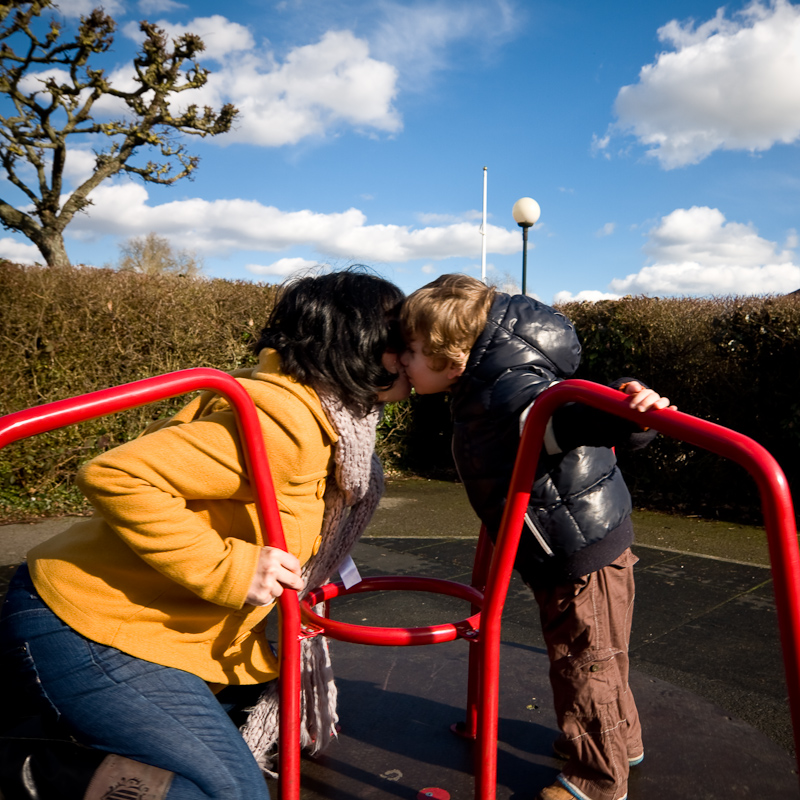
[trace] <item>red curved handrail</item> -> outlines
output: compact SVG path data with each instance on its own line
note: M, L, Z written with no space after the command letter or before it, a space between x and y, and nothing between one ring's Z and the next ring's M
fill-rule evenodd
M195 368L170 373L46 404L0 417L0 448L20 439L201 389L211 390L227 398L231 404L239 427L243 452L255 499L262 531L266 532L268 545L287 550L271 477L266 449L254 403L243 387L229 374L215 369ZM280 737L283 742L299 742L300 696L300 613L296 591L285 591L278 599L281 618L280 632L281 660L281 700ZM287 800L299 797L300 751L298 747L280 747L280 795ZM252 465L263 465L263 469L254 469Z
M643 412L631 409L619 391L583 380L568 380L547 389L536 399L524 428L518 453L530 456L517 459L488 578L483 614L480 683L482 699L476 756L477 785L475 794L484 800L495 797L497 724L499 705L499 653L501 616L547 423L556 409L567 402L582 402L699 446L738 463L750 472L759 487L770 553L773 580L797 757L800 768L800 589L800 558L792 500L784 474L774 458L760 445L744 435L678 411L667 409Z
M480 612L458 622L416 627L389 627L369 626L342 622L315 614L311 607L321 602L326 602L337 597L382 590L406 590L442 594L468 601L475 607L482 607L484 600L483 593L474 587L444 579L415 576L377 576L363 579L348 590L339 581L325 584L307 595L301 602L301 617L304 624L309 624L328 637L353 643L382 646L418 646L448 642L460 638L477 639L480 622Z

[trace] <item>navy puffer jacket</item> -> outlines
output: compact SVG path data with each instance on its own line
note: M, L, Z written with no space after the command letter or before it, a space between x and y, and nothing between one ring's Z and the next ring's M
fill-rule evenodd
M580 362L581 347L575 329L564 315L531 298L498 293L489 313L487 324L471 351L465 371L453 388L452 409L454 426L453 449L456 465L474 509L494 537L499 527L520 438L520 416L548 386L573 375ZM553 417L553 434L561 451L551 455L542 449L528 513L528 523L522 533L516 566L525 581L534 586L563 582L600 569L613 561L632 543L631 498L610 446L628 441L638 447L645 441L632 435L639 430L631 423L577 403L561 407Z

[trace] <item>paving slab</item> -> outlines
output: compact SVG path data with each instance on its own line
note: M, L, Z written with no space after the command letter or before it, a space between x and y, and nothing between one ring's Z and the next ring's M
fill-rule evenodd
M80 517L59 517L30 522L4 525L0 526L0 567L18 565L24 558L27 552L35 546L69 527L74 522Z
M473 798L472 745L452 735L448 726L462 718L466 676L464 643L418 648L368 648L338 642L332 652L339 690L342 734L321 756L302 762L302 800L368 798L415 798L424 789L439 788L455 800ZM642 714L646 751L644 763L633 769L628 791L631 800L754 798L790 798L799 796L793 760L764 736L711 703L663 681L635 673L630 681ZM507 641L502 648L497 797L531 800L538 789L556 779L560 763L552 754L551 746L556 734L556 720L549 704L546 654Z
M773 604L769 593L769 570L649 548L634 548L639 556L631 681L643 721L646 761L632 772L629 790L631 800L800 797ZM340 693L341 736L323 755L303 762L303 800L326 798L416 798L421 789L435 789L433 797L469 798L473 796L471 744L451 735L449 726L463 717L468 645L464 641L429 647L386 648L331 642L332 655ZM550 749L557 730L547 675L548 663L538 626L538 613L529 589L513 578L503 619L497 797L530 800L538 788L554 780L560 766ZM475 540L379 536L363 539L353 554L363 574L423 574L467 581ZM334 617L350 622L377 625L423 625L465 617L465 604L433 594L384 592L333 601ZM753 718L754 724L744 720L740 711ZM709 584L714 591L698 591ZM677 680L660 678L662 672Z

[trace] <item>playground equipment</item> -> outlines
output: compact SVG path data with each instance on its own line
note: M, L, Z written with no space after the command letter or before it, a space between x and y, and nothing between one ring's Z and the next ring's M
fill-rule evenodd
M301 637L323 634L340 640L379 645L424 645L462 638L470 643L467 716L462 735L475 739L475 798L494 800L497 775L497 742L501 616L547 420L562 403L582 402L653 428L737 462L751 474L759 488L768 540L796 750L800 767L800 560L792 502L784 474L770 454L754 441L728 429L670 409L642 413L630 409L621 393L586 381L568 380L550 388L537 399L523 431L508 500L495 547L483 530L477 548L471 586L432 578L410 577L369 578L347 591L339 584L327 584L311 593L301 612L296 593L287 591L278 599L281 616L281 710L279 760L281 800L297 800L300 791L299 728L299 644ZM237 416L245 454L266 543L286 549L266 454L254 406L245 390L227 374L211 369L193 369L164 375L11 414L0 419L0 447L29 436L198 389L210 389L228 398ZM394 589L433 592L458 597L472 603L471 616L458 622L417 628L378 628L341 623L312 613L311 603L376 589Z

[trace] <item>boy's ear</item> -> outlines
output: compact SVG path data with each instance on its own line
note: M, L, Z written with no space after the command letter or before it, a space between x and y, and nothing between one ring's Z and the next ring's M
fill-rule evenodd
M466 363L460 364L450 360L446 369L446 375L448 380L454 381L464 373L465 369Z

